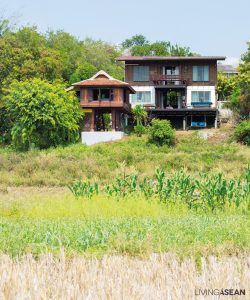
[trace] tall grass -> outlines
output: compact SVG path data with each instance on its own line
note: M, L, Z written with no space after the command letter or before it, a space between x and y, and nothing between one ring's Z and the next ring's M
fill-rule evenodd
M0 294L2 299L109 299L173 299L177 300L190 299L248 299L250 287L250 274L248 269L249 257L223 257L219 259L212 256L207 259L202 257L198 271L194 259L177 260L172 254L156 255L151 255L149 259L131 259L130 257L106 256L100 260L94 259L87 259L75 256L71 259L66 259L62 253L58 259L50 255L46 255L37 260L29 256L14 261L7 256L0 256ZM245 289L246 296L196 296L200 289L227 289Z
M30 151L26 153L18 153L5 148L0 149L0 185L11 186L18 186L22 185L33 186L64 186L80 178L93 181L93 179L101 183L109 183L120 170L120 164L125 162L128 171L139 173L139 177L153 176L155 168L159 167L170 173L184 167L190 173L197 175L201 172L207 172L214 173L223 172L227 178L232 178L243 172L245 168L250 161L250 148L245 146L229 143L214 144L200 139L194 135L189 135L186 137L180 137L175 147L160 147L150 144L143 138L130 137L118 142L96 145L89 147L80 144L66 147L62 147L40 151Z

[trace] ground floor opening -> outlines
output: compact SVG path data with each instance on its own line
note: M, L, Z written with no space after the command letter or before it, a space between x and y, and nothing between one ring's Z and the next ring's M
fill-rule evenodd
M149 113L149 119L151 120L154 118L165 119L169 120L174 128L186 130L192 128L209 128L213 127L217 128L219 124L219 117L217 109L152 109Z
M123 131L127 124L128 117L126 113L121 110L112 108L110 109L89 109L83 110L84 114L84 119L81 127L81 131Z

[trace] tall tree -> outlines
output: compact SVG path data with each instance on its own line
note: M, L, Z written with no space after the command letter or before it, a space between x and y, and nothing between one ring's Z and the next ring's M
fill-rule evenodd
M247 51L242 56L242 62L239 67L238 84L233 91L228 106L238 114L241 119L243 119L250 118L250 42L247 43L248 47Z
M191 56L195 54L191 52L189 47L183 47L176 44L174 45L172 44L168 41L157 41L152 43L147 40L145 36L141 35L135 35L130 38L125 40L122 44L123 51L124 50L129 51L131 55L136 56L187 56Z
M14 145L19 149L28 150L32 145L39 148L45 148L77 141L79 137L78 131L81 115L77 99L73 93L66 93L64 85L56 83L51 84L45 81L35 78L35 79L23 81L24 82L13 81L9 88L5 90L5 95L3 99L4 104L11 122L11 139Z

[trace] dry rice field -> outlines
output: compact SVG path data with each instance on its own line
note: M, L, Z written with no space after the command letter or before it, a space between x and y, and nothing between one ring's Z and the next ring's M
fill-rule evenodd
M164 299L182 300L189 299L250 299L250 257L225 257L217 258L213 256L201 259L197 270L197 262L190 258L179 261L173 254L153 254L147 258L139 258L124 256L105 256L100 259L77 256L66 259L63 253L57 258L47 254L36 260L31 256L26 256L20 259L13 259L8 256L0 256L0 299L82 299L143 299L147 300ZM198 296L198 289L245 289L246 296Z

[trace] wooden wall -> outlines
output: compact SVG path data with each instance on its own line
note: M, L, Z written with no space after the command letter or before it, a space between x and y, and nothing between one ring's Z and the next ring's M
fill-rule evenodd
M125 65L125 81L129 83L130 85L137 86L154 85L152 81L146 82L137 81L133 81L133 65L149 66L150 76L158 74L162 75L162 71L164 66L179 66L180 76L182 79L187 81L187 85L199 86L208 85L214 86L217 82L217 62L212 60L201 60L203 61L197 60L199 61L161 61L157 62L153 61L147 61L143 62L139 61L128 62ZM201 65L209 65L209 82L192 82L192 66L198 66Z

